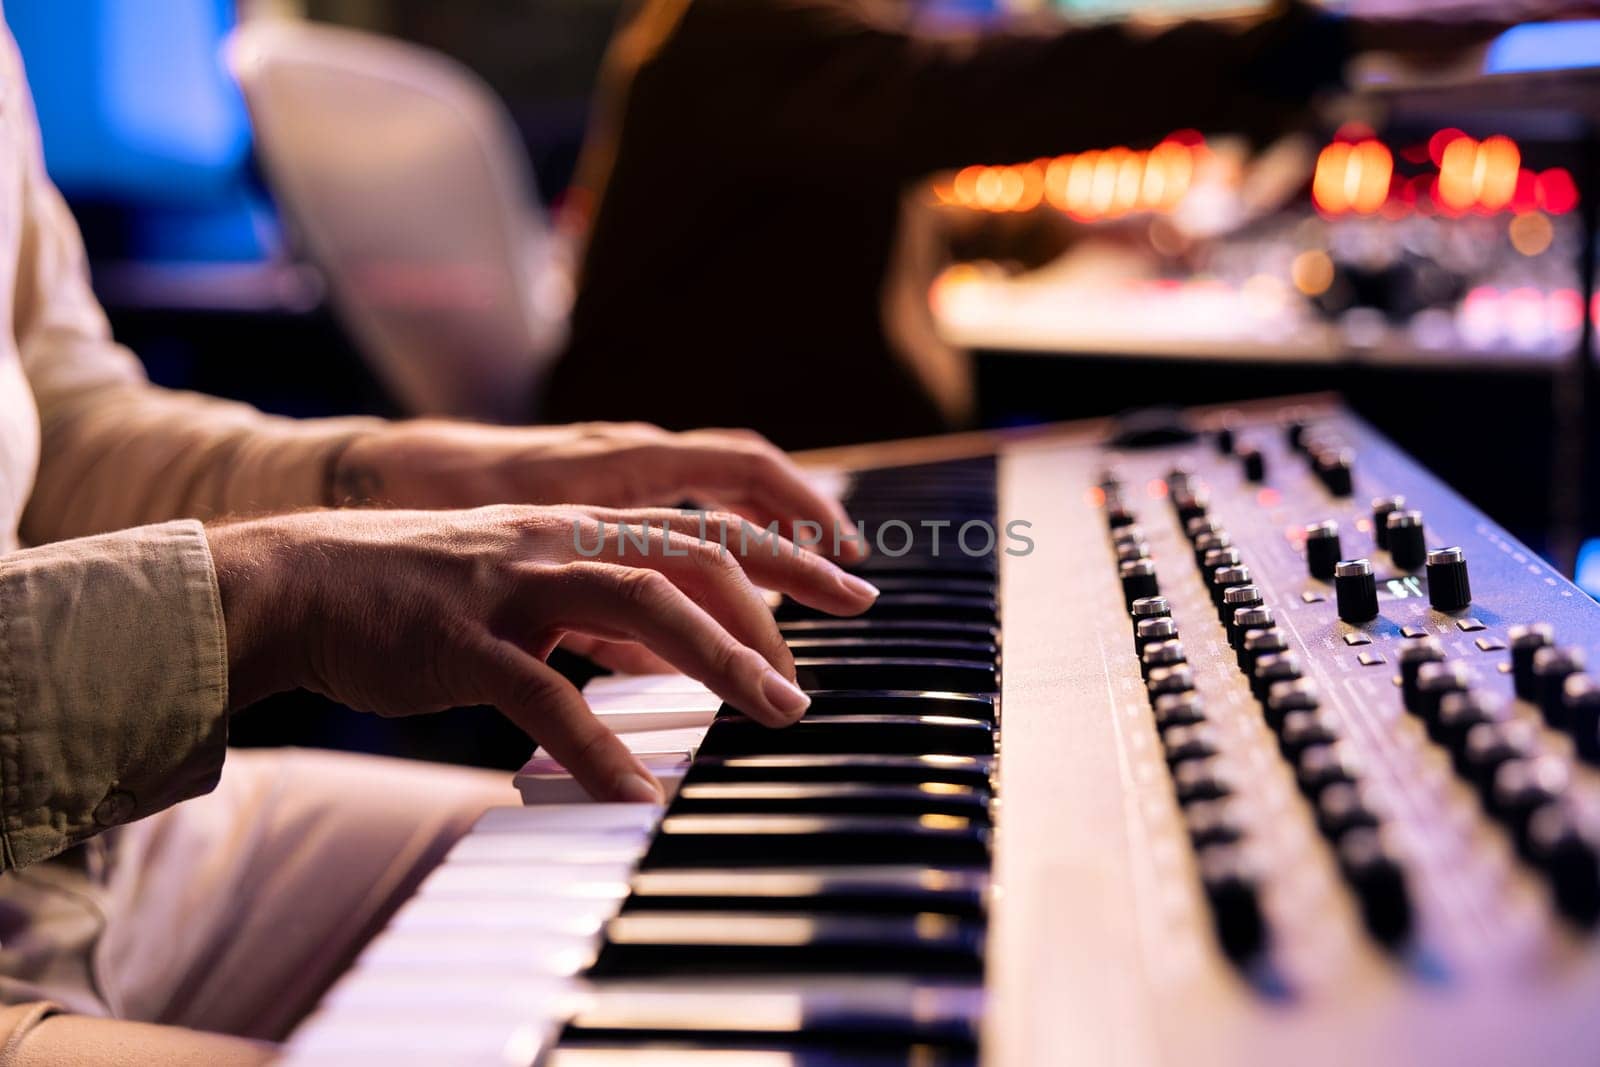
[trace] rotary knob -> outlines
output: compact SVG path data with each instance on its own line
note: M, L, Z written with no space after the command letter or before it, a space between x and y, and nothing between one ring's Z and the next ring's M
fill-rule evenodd
M1342 558L1342 554L1338 522L1330 520L1305 526L1307 566L1311 577L1327 581L1334 578L1336 565Z
M1402 647L1398 656L1403 706L1414 713L1418 712L1418 675L1423 666L1430 663L1443 663L1446 658L1444 647L1436 638L1426 637L1408 643Z
M1241 462L1245 479L1250 483L1259 484L1264 482L1266 477L1266 466L1265 457L1258 447L1251 445L1244 445L1236 448L1236 454Z
M1316 464L1317 473L1330 493L1336 497L1349 497L1353 491L1353 474L1354 452L1348 449L1332 448L1318 454Z
M1266 630L1275 626L1275 617L1271 609L1258 603L1254 605L1243 606L1233 610L1226 620L1230 646L1237 650L1242 648L1245 635L1255 630ZM1283 650L1274 648L1267 651L1279 651Z
M1372 518L1375 544L1380 549L1388 549L1388 538L1387 523L1389 514L1406 509L1406 498L1398 495L1375 498L1372 502Z
M1285 428L1285 435L1286 441L1290 448L1296 451L1301 451L1306 434L1307 426L1303 420L1296 419L1288 422Z
M1170 603L1165 597L1154 595L1134 600L1130 606L1130 612L1135 624L1143 620L1157 618L1170 617L1172 613Z
M1582 673L1586 666L1586 658L1581 649L1555 647L1540 648L1533 656L1534 698L1540 708L1545 720L1550 726L1560 729L1566 726L1566 708L1564 702L1564 683L1569 676Z
M1243 631L1238 650L1238 665L1247 678L1252 677L1257 660L1266 656L1287 651L1288 647L1285 635L1270 622L1271 609L1256 609L1265 612L1269 619L1262 626L1253 626Z
M1160 593L1154 562L1148 559L1138 559L1125 562L1120 565L1119 571L1125 599L1131 608L1133 601L1143 598L1156 596Z
M1592 765L1600 762L1600 684L1586 674L1572 674L1565 678L1563 684L1563 699L1566 728L1581 759Z
M1423 516L1419 510L1393 511L1386 520L1389 553L1395 566L1406 571L1416 571L1425 565L1427 557Z
M1210 585L1213 601L1220 613L1222 606L1222 599L1227 590L1231 587L1251 584L1252 580L1250 569L1243 565L1229 565L1216 568L1210 572Z
M1515 692L1518 697L1525 700L1534 700L1537 693L1533 668L1534 655L1541 649L1554 646L1554 630L1548 623L1535 623L1530 625L1512 627L1508 632L1511 665Z
M1335 568L1336 603L1339 617L1349 624L1361 624L1377 617L1379 611L1375 577L1369 559L1340 561Z
M1234 452L1236 445L1236 430L1230 425L1224 425L1215 432L1214 442L1217 452L1222 455L1230 455Z
M1154 643L1177 639L1179 632L1176 622L1169 616L1139 618L1135 626L1135 641L1136 649L1141 655L1145 648Z
M1426 573L1430 602L1435 609L1444 612L1452 612L1464 609L1471 603L1470 582L1464 552L1458 545L1426 553Z

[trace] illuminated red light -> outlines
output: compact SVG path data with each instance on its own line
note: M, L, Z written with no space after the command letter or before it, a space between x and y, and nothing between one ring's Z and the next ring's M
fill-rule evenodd
M1463 131L1453 128L1446 128L1437 132L1428 140L1428 156L1435 166L1442 165L1446 148L1455 140L1466 137Z
M1277 490L1270 488L1265 488L1258 491L1257 496L1257 500L1259 505L1264 508L1275 508L1281 501L1281 494Z
M1539 174L1537 178L1537 198L1543 209L1552 214L1562 214L1572 211L1577 207L1579 199L1577 187L1571 173L1563 168L1552 168Z
M1553 331L1560 333L1574 332L1582 328L1582 313L1583 301L1581 293L1575 289L1562 289L1550 293L1547 299L1548 309L1548 321Z
M1106 495L1103 489L1096 487L1091 487L1085 491L1084 498L1087 505L1093 509L1098 509L1104 506L1106 499Z
M1168 492L1168 487L1166 482L1161 479L1154 479L1147 483L1147 493L1150 497L1159 499L1165 497Z

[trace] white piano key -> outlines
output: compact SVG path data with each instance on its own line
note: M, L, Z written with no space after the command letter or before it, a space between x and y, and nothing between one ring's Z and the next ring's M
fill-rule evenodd
M484 813L470 831L471 835L494 833L562 834L583 834L596 831L635 831L648 834L660 819L661 806L652 804L589 804L580 809L559 805L537 806L510 806L491 808Z
M574 997L574 980L557 976L514 977L468 973L447 974L385 971L365 968L355 970L333 987L323 1000L321 1011L339 1013L341 1017L356 1018L374 1010L415 1008L432 1012L457 1005L499 1005L525 1013L545 1013L547 1008L558 1007L565 1011Z
M627 854L608 858L602 862L540 865L454 864L438 868L427 877L419 888L416 898L455 898L478 899L505 897L529 900L559 895L590 895L612 899L627 882L637 861L639 849Z
M458 1021L430 1014L426 1026L397 1025L394 1019L366 1018L350 1020L318 1014L300 1028L279 1063L305 1067L408 1064L461 1067L522 1067L534 1061L550 1043L559 1020L509 1017L493 1021L465 1018Z
M394 930L375 940L360 957L360 966L367 968L425 969L431 971L493 969L526 976L575 974L593 958L599 931L580 933L544 931L532 938L510 938L492 931L434 931Z
M524 804L530 806L592 804L592 799L577 781L556 761L546 755L535 755L514 777L514 784L521 794ZM692 763L692 748L661 753L636 753L639 759L657 780L668 800L673 797L679 784ZM651 737L663 733L676 734L681 731L652 731ZM696 729L696 744L704 729ZM624 743L630 740L630 735L623 735Z
M575 932L596 930L601 922L615 914L623 897L619 895L608 898L542 895L532 907L526 900L464 900L434 897L413 900L394 917L388 929L394 931L467 931L500 930L508 937L523 938L541 931Z

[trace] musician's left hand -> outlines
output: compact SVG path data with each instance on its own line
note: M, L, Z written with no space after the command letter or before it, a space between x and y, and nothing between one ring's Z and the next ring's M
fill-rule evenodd
M731 510L763 528L776 520L782 534L798 541L796 523L813 523L822 532L818 551L834 557L835 529L851 533L850 521L840 503L811 487L798 467L776 447L752 431L719 429L674 433L641 423L592 423L522 428L422 420L401 423L353 442L338 459L333 481L340 502L371 503L409 508L463 508L502 503L577 504L614 507L674 506L688 499ZM862 546L846 537L839 539L836 558L848 564L862 557Z

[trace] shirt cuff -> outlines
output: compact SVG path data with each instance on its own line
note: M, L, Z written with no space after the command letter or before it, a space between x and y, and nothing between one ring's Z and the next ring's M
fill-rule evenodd
M227 660L225 632L215 572L204 530L198 521L182 520L22 550L0 558L0 868L10 869L43 860L111 826L129 822L213 789L221 771L227 741Z

